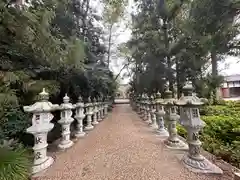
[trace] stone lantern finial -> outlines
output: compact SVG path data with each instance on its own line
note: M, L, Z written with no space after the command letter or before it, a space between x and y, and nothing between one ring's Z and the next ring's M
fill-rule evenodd
M46 92L44 87L41 93L39 93L39 96L41 101L47 101L49 98L49 93Z
M88 99L88 103L91 103L91 97L89 95Z
M169 87L170 85L169 81L166 81L166 91L169 91Z
M64 104L65 103L69 103L70 99L67 94L68 93L66 93L63 99Z
M161 98L161 93L158 91L156 95L157 100L159 98Z
M183 88L183 92L185 96L192 96L193 90L192 82L188 81Z
M78 102L82 102L83 101L81 96L78 97Z

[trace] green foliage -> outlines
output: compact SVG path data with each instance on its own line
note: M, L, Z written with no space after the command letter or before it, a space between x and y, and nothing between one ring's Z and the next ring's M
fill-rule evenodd
M203 148L212 153L216 155L238 167L240 167L240 156L239 152L240 148L240 120L239 122L240 114L240 109L239 102L226 102L219 105L211 106L207 106L202 109L201 113L205 115L202 118L206 124L201 135L201 139L203 143Z
M8 4L4 0L0 4L1 11L0 16L0 57L1 55L0 72L0 140L4 138L16 138L21 140L29 124L29 117L22 111L22 106L32 104L37 100L37 95L44 87L50 95L50 99L58 103L62 103L62 95L66 93L75 101L80 94L85 97L90 96L108 95L112 96L115 92L116 87L112 73L108 68L104 60L104 54L106 50L106 46L101 44L100 40L103 30L93 24L94 20L99 21L97 17L92 13L92 8L89 1L85 1L79 4L79 1L62 0L58 1L54 0L43 0L41 4L33 0L31 6L22 8L9 6L13 1Z
M203 117L203 119L206 123L207 124L203 131L202 136L201 134L201 139L203 142L203 148L212 153L233 164L238 167L240 167L240 158L239 154L240 144L240 132L238 128L240 127L239 116L239 114L232 117L230 116L216 116L218 115L212 116L207 116Z
M182 137L187 138L187 130L186 132L185 127L184 129L181 125L177 124L177 129L178 135L180 135Z
M0 146L0 174L1 180L28 180L28 179L30 175L30 167L31 169L30 157L27 151L20 145L14 145L7 143L6 143Z

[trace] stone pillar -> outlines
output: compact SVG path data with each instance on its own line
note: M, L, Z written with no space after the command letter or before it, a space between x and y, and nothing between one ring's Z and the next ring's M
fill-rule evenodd
M97 106L96 98L94 98L93 101L93 119L92 124L95 125L99 124L97 120L98 107Z
M98 99L97 105L98 109L97 118L99 122L102 121L101 115L102 117L101 112L101 101L99 97Z
M147 98L149 98L145 95L142 96L144 96L143 101L143 110L142 119L145 121L147 118Z
M206 173L221 174L223 173L222 170L202 156L200 152L201 146L201 142L199 139L199 131L203 128L205 124L200 118L199 108L198 107L202 106L204 103L197 96L193 96L193 88L191 82L183 87L184 96L181 97L176 103L176 105L180 106L180 120L181 124L185 127L188 133L188 137L187 140L189 148L189 150L187 154L183 157L182 161L185 166L190 170L196 172Z
M151 118L152 122L150 126L155 130L159 128L158 127L156 116L156 105L153 95L151 98L152 103L151 101L151 105L152 107L151 110Z
M86 125L84 129L87 131L91 130L95 127L92 125L92 121L93 107L92 109L93 106L91 102L90 96L89 98L88 96L88 101L85 105L86 110L87 122L87 127Z
M108 112L108 105L106 101L104 104L104 110L105 118L107 116Z
M61 112L61 119L57 122L61 125L62 129L62 134L61 132L62 137L59 145L58 146L59 148L63 150L69 148L73 145L73 143L70 139L70 127L71 123L75 120L71 117L72 115L72 109L74 109L74 106L69 102L70 100L68 96L67 97L67 93L63 99L63 103L60 105L59 109Z
M163 108L163 102L164 102L162 98L161 99L161 94L158 92L156 96L155 102L156 104L156 114L158 125L157 135L164 137L167 137L169 134L167 130L165 128L164 124L164 120L165 112Z
M172 91L169 90L167 86L167 90L165 93L166 97L164 101L164 103L166 110L166 116L168 127L169 136L165 143L167 146L168 147L172 149L186 149L184 150L188 149L188 146L182 141L178 138L177 130L176 128L176 124L179 118L179 116L177 113L176 107L174 103L175 103L176 99L175 100L172 96Z
M24 106L23 108L25 112L33 113L32 123L31 127L27 128L27 132L34 135L34 145L33 149L34 153L34 157L32 170L31 170L33 175L34 174L42 171L48 168L54 161L52 157L48 156L47 155L47 147L48 145L47 140L47 136L48 132L55 126L49 122L53 119L53 115L50 112L58 109L59 105L53 105L52 103L48 101L49 97L49 94L43 88L43 90L39 95L40 101L30 106Z
M148 98L147 105L147 117L146 122L149 124L153 123L152 122L151 118L151 114L152 108L150 98Z
M84 137L86 133L83 130L83 120L85 116L84 111L84 104L82 100L82 98L83 97L79 96L77 104L75 105L76 111L75 119L76 119L78 123L77 126L77 130L75 134L75 135L77 138L82 137Z
M103 121L105 117L104 116L104 104L102 100L101 102L101 107L100 105L101 109L101 118Z
M144 94L143 96L142 94L140 103L141 105L141 109L140 118L143 118L144 116L144 111L145 113L144 106Z

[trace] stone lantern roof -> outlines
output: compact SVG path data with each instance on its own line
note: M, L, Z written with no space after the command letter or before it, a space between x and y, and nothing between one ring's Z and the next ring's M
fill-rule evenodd
M151 98L147 95L145 95L145 104L150 104L150 102Z
M164 101L161 97L161 93L159 92L157 92L155 100L155 103L158 104L162 105Z
M59 110L69 110L74 108L75 107L71 104L73 103L70 103L70 99L67 95L66 93L63 99L63 103L60 105Z
M172 96L172 91L169 90L169 87L167 87L167 90L165 92L166 97L164 98L163 105L172 106L174 106L174 104L176 100L176 98L175 100Z
M86 105L85 103L85 107L89 107L92 106L91 99L89 95Z
M151 95L150 98L150 103L155 104L155 99L153 95Z
M147 104L149 99L147 95L145 93L143 96L143 103L146 104Z
M76 109L78 107L84 107L84 104L81 96L79 96L78 99L78 101L75 105Z
M41 93L39 93L39 95L40 101L37 102L32 105L28 106L24 106L23 108L25 112L35 113L38 112L48 112L56 110L59 108L59 105L52 104L52 103L48 101L49 97L49 95L45 90L45 89L44 87Z
M202 106L204 103L204 99L201 99L199 98L195 95L193 95L193 87L191 83L190 82L186 84L183 88L183 93L182 97L178 98L180 99L175 102L175 104L178 106Z

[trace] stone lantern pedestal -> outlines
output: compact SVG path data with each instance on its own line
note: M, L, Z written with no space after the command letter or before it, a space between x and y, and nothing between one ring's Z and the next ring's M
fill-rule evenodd
M44 124L40 129L33 126L29 127L27 130L27 132L33 134L34 136L34 142L35 144L33 148L34 154L34 161L32 169L32 173L34 174L39 172L49 167L54 161L52 157L48 156L47 155L47 147L48 145L47 140L47 136L48 132L55 126L52 124Z
M146 110L145 111L146 105L145 104L145 100L142 100L142 106L141 119L144 120L145 120Z
M102 117L101 112L101 100L99 97L98 99L97 105L98 109L97 118L98 122L102 121L101 115Z
M108 113L108 105L106 101L104 104L104 116L106 117Z
M194 172L204 173L219 174L223 174L222 170L215 165L213 164L200 154L201 146L201 142L199 139L199 131L203 128L205 124L200 118L199 108L198 107L203 105L203 103L197 96L193 96L193 89L192 84L189 83L183 87L184 96L181 97L176 103L176 105L180 106L180 122L186 129L188 133L187 140L189 148L188 153L184 155L182 161L184 165L185 166L190 170Z
M158 128L156 132L158 136L164 137L168 137L169 135L168 131L165 129L164 122L164 118L165 112L163 108L163 99L161 98L161 94L158 92L156 96L155 102L156 106L156 112L155 112L157 119L158 124Z
M148 117L148 113L147 109L149 108L147 108L148 106L147 102L148 104L148 96L146 95L142 95L144 96L143 103L143 111L142 118L145 122L146 121Z
M175 103L176 100L172 97L172 90L171 92L167 86L167 89L165 93L166 98L164 99L163 104L164 105L166 114L165 115L167 122L167 124L169 135L166 141L164 141L164 142L168 148L173 149L185 150L188 149L187 145L182 141L178 138L177 130L176 128L176 124L179 118L179 116L177 113L176 107L174 103Z
M98 110L96 99L94 97L93 102L93 119L92 124L95 125L99 124L97 120L97 116Z
M176 122L179 120L180 116L175 113L176 114L171 114L168 120L169 122L168 128L169 132L169 136L168 138L165 142L165 144L166 144L168 148L175 149L184 150L188 150L188 145L181 140L179 139L176 126Z
M77 130L75 134L75 135L77 138L84 137L86 133L83 130L83 120L85 116L84 111L84 102L83 104L82 99L80 95L78 101L75 106L76 110L76 112L75 119L76 119L78 123L77 126Z
M101 102L101 118L103 121L105 117L104 116L104 104L105 103Z
M70 140L70 127L71 123L75 120L71 117L72 115L72 109L74 109L74 106L69 102L70 100L68 96L67 97L67 93L63 99L63 103L60 105L59 109L61 112L61 119L57 122L61 125L62 129L62 134L61 132L62 137L60 142L58 146L60 149L64 150L71 147L73 145L73 141Z
M152 112L151 107L151 102L149 101L147 101L147 107L146 112L147 110L146 114L147 112L146 121L145 122L149 124L153 123L152 122L151 115L151 110Z
M89 131L95 128L94 127L92 124L93 107L93 105L92 105L90 97L88 99L88 103L85 104L86 109L87 123L87 127L86 125L84 129L87 131Z
M53 116L50 112L56 110L58 107L58 105L54 105L50 102L48 101L49 97L49 95L43 88L43 91L39 94L40 100L40 101L30 106L24 106L24 111L27 112L33 113L32 123L31 127L27 128L27 132L34 135L34 148L33 146L34 155L33 166L31 171L33 175L34 174L40 172L48 168L54 161L52 157L47 156L47 147L48 145L47 140L47 136L48 132L55 126L49 122L52 120Z

